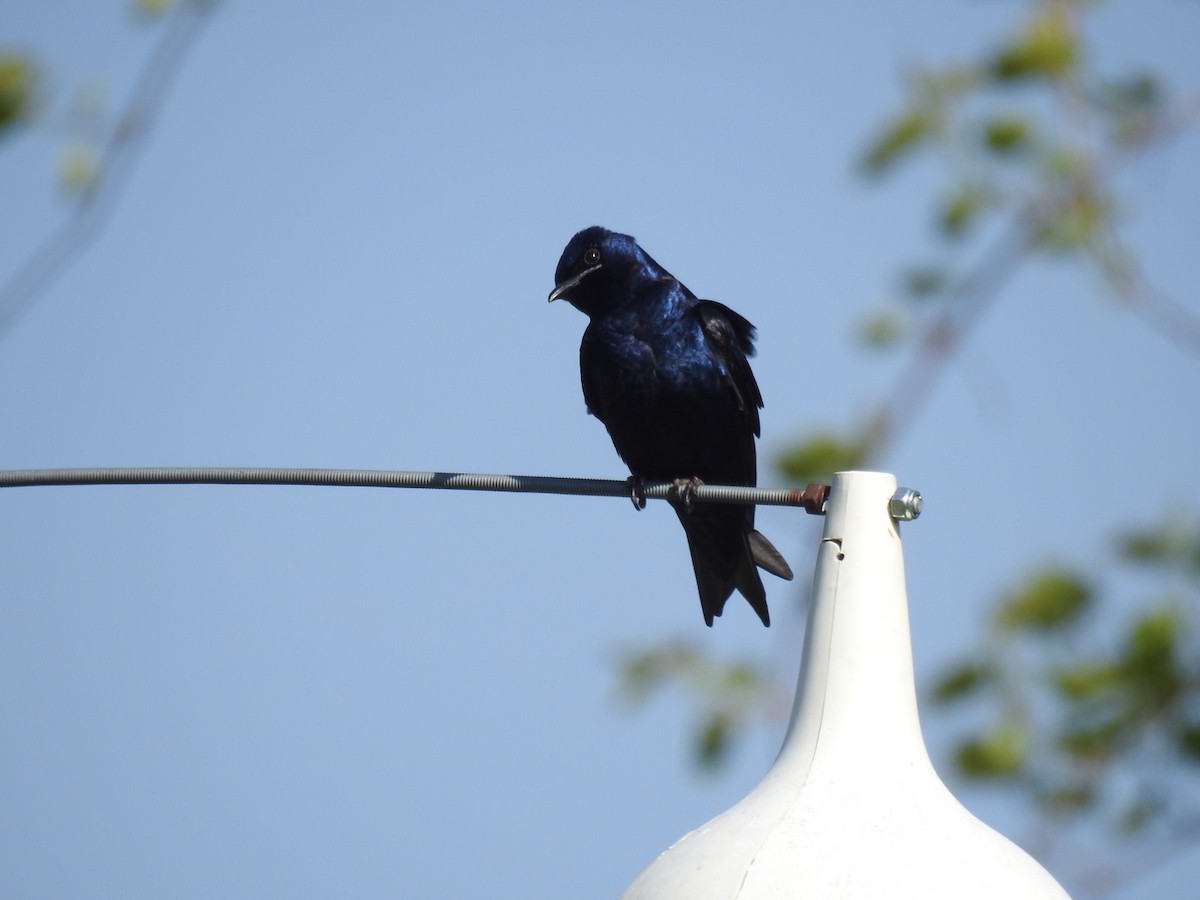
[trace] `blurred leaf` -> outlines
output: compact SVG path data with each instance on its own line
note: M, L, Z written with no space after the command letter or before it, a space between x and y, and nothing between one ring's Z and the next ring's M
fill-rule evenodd
M933 697L936 702L943 704L961 699L976 692L992 680L995 674L990 666L973 663L964 663L944 674L936 682L933 689Z
M1071 182L1081 182L1086 180L1088 174L1094 167L1094 160L1085 153L1073 147L1053 146L1047 148L1046 153L1038 159L1047 180L1056 180L1064 184Z
M722 712L716 712L705 721L697 736L695 747L697 763L703 768L710 769L718 767L727 758L731 745L732 723L729 716Z
M1071 815L1083 812L1095 805L1096 797L1094 789L1088 784L1080 782L1059 785L1040 793L1037 798L1039 805L1050 814Z
M995 728L982 737L960 743L954 758L961 773L969 778L990 779L1007 777L1018 773L1024 764L1025 758L1026 735L1024 729L1012 722Z
M1145 615L1135 623L1129 638L1125 655L1125 662L1159 662L1170 659L1173 655L1175 641L1179 628L1178 620L1172 611L1160 610Z
M1154 565L1160 564L1170 567L1178 567L1186 574L1200 574L1200 530L1189 520L1176 517L1171 517L1151 527L1129 531L1118 537L1117 551L1124 560L1135 564Z
M1122 813L1119 824L1122 831L1128 835L1139 831L1163 810L1163 803L1160 799L1152 797L1142 797L1128 805Z
M954 64L933 72L925 71L920 73L919 86L922 94L927 100L940 106L955 100L980 86L982 73L975 64Z
M625 652L619 664L621 693L638 702L668 682L682 677L693 671L698 663L698 654L690 644L674 640L644 650Z
M623 653L620 663L620 690L624 698L641 703L654 691L669 687L682 689L696 708L697 726L692 750L698 765L712 769L724 763L737 737L745 727L749 713L760 706L769 680L757 666L743 661L725 662L714 658L687 642L678 640Z
M1170 561L1178 552L1178 532L1161 525L1152 529L1128 532L1118 538L1118 552L1121 557L1130 562L1139 563L1156 563Z
M1055 252L1064 252L1076 250L1090 241L1102 227L1109 223L1112 205L1108 198L1097 194L1091 185L1082 185L1071 193L1051 217L1042 223L1034 237L1036 244L1043 249Z
M22 55L7 53L0 53L0 135L30 115L38 78L36 69L30 59Z
M131 0L130 8L132 13L136 16L147 19L151 19L157 17L166 12L174 5L174 0Z
M933 119L926 111L915 109L897 117L885 126L870 144L860 164L860 168L868 175L880 175L918 147L931 133L934 123Z
M993 58L990 67L991 76L1001 83L1039 77L1055 77L1065 74L1075 63L1079 54L1068 13L1054 5L1047 5L1033 15L1022 33L999 51Z
M912 268L903 273L903 285L909 296L915 299L923 299L944 292L950 281L950 275L944 268L926 265Z
M1155 109L1161 106L1164 92L1157 78L1149 73L1141 72L1127 78L1108 81L1100 87L1099 101L1109 110L1136 110Z
M843 439L827 434L812 438L784 452L776 462L783 476L794 482L805 483L829 481L834 472L850 470L860 465L865 449L861 442Z
M1123 713L1116 713L1089 724L1069 727L1060 737L1059 742L1062 749L1071 755L1080 759L1093 760L1104 760L1113 756L1123 747L1131 732L1131 723Z
M61 153L58 163L59 183L68 194L79 195L87 193L96 185L99 174L99 164L96 154L91 148L77 144L68 147Z
M1200 763L1200 722L1194 722L1186 725L1181 728L1178 735L1178 744L1180 752L1194 763Z
M1054 682L1061 694L1072 700L1088 699L1112 690L1120 681L1120 671L1117 666L1109 664L1100 664L1084 663L1058 670L1054 676Z
M945 236L955 238L962 236L973 223L979 214L987 207L989 194L984 188L973 184L967 184L959 187L941 202L938 223L940 229Z
M1038 631L1057 630L1073 624L1092 602L1092 590L1080 576L1062 569L1049 569L1036 574L1023 589L1007 598L999 608L998 621L1003 627Z
M634 700L644 699L651 692L672 683L678 684L709 702L717 701L732 705L742 704L748 696L753 698L768 680L759 667L744 661L725 662L714 658L685 641L675 640L641 650L624 652L619 660L620 688L623 694Z
M724 667L722 675L723 689L730 693L738 693L757 690L762 685L764 680L762 674L757 668L745 663L733 663Z
M1145 72L1127 78L1109 82L1101 86L1096 97L1096 104L1111 116L1114 126L1114 134L1117 141L1126 144L1137 142L1151 132L1155 118L1163 106L1164 93L1157 79Z
M998 155L1010 155L1028 146L1032 130L1027 118L1016 116L999 116L985 121L982 131L982 141L985 148Z
M1153 714L1174 700L1183 686L1185 678L1176 665L1176 643L1180 624L1174 613L1165 610L1148 613L1136 622L1127 639L1121 663L1122 673L1129 687L1136 695L1140 705L1139 712L1143 715Z
M894 311L882 311L869 316L862 324L859 329L860 339L863 344L874 349L883 349L893 346L903 338L907 331L907 323L904 317Z

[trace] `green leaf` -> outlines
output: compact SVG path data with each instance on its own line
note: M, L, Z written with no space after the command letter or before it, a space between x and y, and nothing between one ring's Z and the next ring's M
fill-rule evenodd
M994 677L994 671L990 666L976 663L964 663L943 674L935 683L933 690L933 698L937 703L942 704L958 700L976 692L981 688L991 682Z
M723 667L721 674L722 690L727 693L736 694L756 691L763 686L764 678L759 669L749 664L743 663L732 663Z
M1135 623L1128 640L1125 658L1126 662L1159 662L1172 657L1179 628L1179 623L1174 613L1166 610L1159 610L1145 615Z
M991 77L1000 82L1009 82L1040 77L1057 77L1063 75L1074 66L1078 57L1078 47L1067 13L1052 6L1039 11L1031 18L1024 32L1005 46L993 57L990 67Z
M1049 813L1060 815L1075 815L1086 811L1096 804L1096 792L1092 786L1083 782L1070 782L1055 786L1038 794L1037 801L1042 808Z
M1127 805L1122 812L1119 822L1119 827L1124 834L1131 835L1141 830L1164 810L1164 804L1160 799L1152 797L1141 797Z
M1070 700L1081 700L1090 699L1112 690L1120 681L1120 668L1111 664L1084 663L1059 670L1054 674L1054 683L1060 693Z
M730 718L725 712L715 712L704 721L697 735L695 745L696 760L702 768L710 769L718 767L727 757L731 747L732 723Z
M1138 110L1157 109L1162 105L1164 92L1160 83L1154 75L1144 72L1140 72L1125 78L1112 80L1102 85L1099 100L1108 110Z
M1140 73L1102 85L1096 97L1096 104L1112 118L1114 134L1117 141L1126 144L1134 143L1152 133L1155 118L1162 108L1164 101L1164 92L1158 81L1151 74Z
M1039 227L1034 235L1034 242L1043 249L1055 252L1064 252L1076 250L1088 243L1111 220L1112 200L1097 191L1094 185L1081 184L1067 197Z
M999 608L998 623L1006 628L1048 632L1065 628L1073 624L1092 602L1093 589L1079 576L1066 570L1053 568L1038 573L1020 590L1006 599Z
M1200 763L1200 722L1193 722L1185 725L1178 731L1177 740L1180 752L1194 763Z
M995 728L982 737L962 742L955 753L955 761L961 773L969 778L980 779L993 779L1013 776L1021 770L1025 761L1026 735L1024 729L1012 722Z
M99 160L95 152L89 147L79 144L73 144L61 152L58 163L59 184L67 193L78 196L85 194L97 185L100 171Z
M860 441L848 440L829 434L814 437L784 452L777 460L777 466L785 478L798 483L824 482L829 480L834 472L850 470L860 465L865 449Z
M1016 116L998 116L985 122L982 128L982 143L986 149L997 155L1011 155L1029 146L1032 129L1027 119Z
M146 19L153 19L167 12L174 4L174 0L131 0L130 8L132 13L136 16Z
M696 650L688 644L680 641L672 641L643 650L625 652L619 663L620 689L625 696L635 701L644 700L649 694L673 680L685 678L700 665Z
M1131 563L1146 565L1160 565L1180 569L1186 574L1200 574L1200 530L1189 520L1177 517L1169 517L1154 526L1127 532L1117 538L1117 552L1125 560Z
M28 117L31 113L38 77L37 70L29 58L16 54L0 53L0 134Z
M917 86L923 98L939 107L949 102L957 101L970 92L978 88L981 84L983 74L975 63L961 63L947 66L934 71L922 71L918 72Z
M1137 563L1156 563L1170 560L1175 555L1176 549L1172 536L1166 533L1163 528L1130 532L1118 538L1118 552L1126 561Z
M978 185L968 184L959 187L943 200L940 206L938 224L940 229L945 236L955 238L962 236L978 217L979 213L987 208L989 193Z
M1186 682L1176 663L1176 647L1180 623L1175 614L1167 609L1146 614L1135 623L1126 641L1121 664L1121 671L1128 688L1135 694L1138 707L1137 712L1144 716L1153 715L1177 699Z
M907 330L907 321L895 311L881 311L870 316L860 325L859 330L860 339L863 344L874 349L883 349L893 346L902 340Z
M1064 751L1079 759L1097 761L1108 759L1117 753L1125 744L1131 733L1131 723L1124 713L1117 713L1092 723L1070 727L1060 736L1059 745Z
M880 175L916 149L932 132L934 123L933 119L925 110L913 109L897 117L887 124L869 145L860 163L860 168L868 175Z
M911 268L902 275L904 289L908 295L914 299L924 299L944 292L949 284L950 276L946 269L938 266L928 265Z

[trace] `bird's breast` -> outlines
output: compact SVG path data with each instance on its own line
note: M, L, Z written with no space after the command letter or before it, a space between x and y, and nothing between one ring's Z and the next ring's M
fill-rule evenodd
M586 405L605 425L620 456L635 474L654 480L696 476L708 480L752 482L754 466L752 438L748 437L723 372L703 347L686 340L658 334L644 337L632 332L590 327L581 346L581 371Z

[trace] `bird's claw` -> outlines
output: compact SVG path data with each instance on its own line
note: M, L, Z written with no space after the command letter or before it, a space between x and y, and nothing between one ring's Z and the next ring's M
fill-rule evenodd
M677 499L685 513L691 514L696 502L697 488L705 483L698 477L675 479L674 484L677 494Z
M636 476L631 476L626 480L630 490L630 498L635 510L641 511L646 508L645 485L644 480Z

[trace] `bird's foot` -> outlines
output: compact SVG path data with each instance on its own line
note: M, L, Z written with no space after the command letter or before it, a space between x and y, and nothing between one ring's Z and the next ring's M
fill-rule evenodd
M627 480L627 484L630 490L630 498L635 510L642 510L646 507L645 486L645 480L639 477L631 475Z
M677 494L677 499L684 512L690 514L693 510L696 500L696 489L705 483L698 477L683 479L675 479L674 484Z

